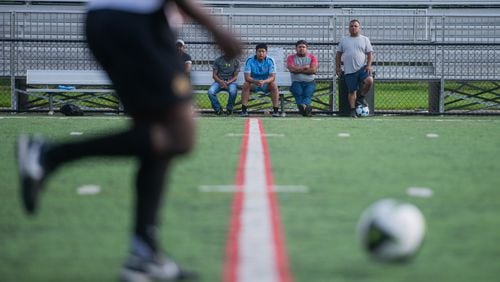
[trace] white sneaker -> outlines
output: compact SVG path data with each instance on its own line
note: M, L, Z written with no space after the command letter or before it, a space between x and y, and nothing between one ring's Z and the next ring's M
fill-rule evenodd
M176 262L164 255L160 254L148 259L139 256L135 254L131 253L128 257L120 273L120 282L139 282L162 281L183 281L187 280L192 281L196 281L197 277L195 273L183 270Z
M28 214L34 214L37 208L39 193L46 175L46 172L41 162L42 150L46 143L41 137L31 137L27 135L19 135L17 142L17 148L18 170L20 178L22 200L24 207Z

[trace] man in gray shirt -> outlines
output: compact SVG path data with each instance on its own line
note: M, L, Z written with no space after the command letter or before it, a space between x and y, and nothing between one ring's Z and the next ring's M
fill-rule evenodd
M228 100L226 108L226 114L230 116L233 112L233 108L237 94L237 83L236 83L239 71L240 64L237 59L230 59L226 56L222 55L215 60L213 66L213 76L214 82L211 86L208 91L208 96L211 102L212 107L217 115L223 114L223 110L217 97L216 94L223 90L227 91L229 94Z
M368 37L361 35L361 25L359 21L355 19L350 21L349 28L350 36L344 37L341 40L337 48L336 59L336 73L338 76L342 75L341 60L344 62L344 73L348 91L348 97L350 108L350 113L351 117L357 117L355 109L357 104L367 106L365 96L368 92L373 84L372 69L371 65L373 60L373 48Z

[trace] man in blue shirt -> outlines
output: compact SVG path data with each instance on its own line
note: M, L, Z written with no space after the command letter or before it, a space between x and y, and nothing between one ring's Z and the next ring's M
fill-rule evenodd
M241 116L246 117L248 116L247 108L250 92L259 92L270 93L273 107L272 117L279 117L280 115L278 111L278 87L275 80L276 72L275 64L273 59L267 56L267 44L261 43L256 45L256 55L246 60L244 71L244 75L245 81L242 88L242 111Z

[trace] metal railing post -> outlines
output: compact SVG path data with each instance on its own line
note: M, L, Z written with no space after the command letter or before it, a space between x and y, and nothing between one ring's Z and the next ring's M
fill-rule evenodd
M14 41L15 37L15 22L16 12L12 10L11 14L10 23L11 28L10 29L10 40L11 38L10 46L10 73L11 95L11 109L13 112L17 112L18 108L18 97L16 89L16 67L15 46L16 46Z
M444 43L445 37L445 16L442 16L441 20L441 24L442 32L441 30L442 35L441 40L441 66L442 64L441 73L440 83L439 104L439 114L443 114L445 110L444 107L444 101L445 95L444 91L445 79L444 74L445 76L445 47Z

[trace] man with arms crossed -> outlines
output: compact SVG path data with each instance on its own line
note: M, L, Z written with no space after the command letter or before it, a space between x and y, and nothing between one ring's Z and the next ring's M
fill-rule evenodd
M373 49L368 37L361 35L361 25L359 21L355 19L350 21L349 28L350 35L342 38L337 48L336 59L336 75L342 76L341 61L344 63L344 73L348 91L348 98L350 109L350 116L354 118L357 117L355 109L357 104L367 105L365 98L373 83L372 73ZM362 85L361 89L358 88Z
M287 59L287 67L291 75L292 84L290 89L296 101L299 112L304 116L312 116L312 108L311 104L313 95L316 88L315 77L318 67L318 59L312 54L308 53L308 43L304 40L299 40L296 44L296 54L289 55Z

